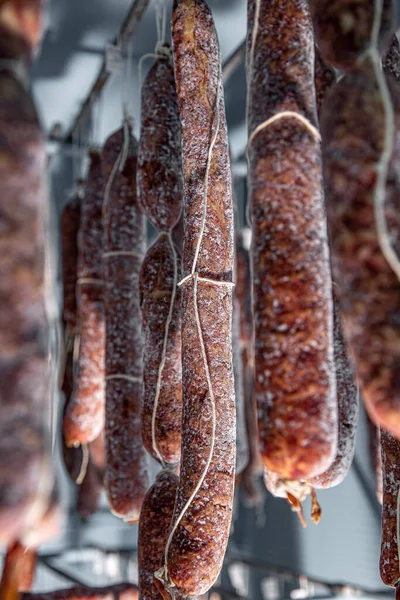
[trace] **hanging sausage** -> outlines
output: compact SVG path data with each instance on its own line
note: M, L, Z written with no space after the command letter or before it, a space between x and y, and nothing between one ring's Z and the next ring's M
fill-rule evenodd
M174 7L172 22L175 74L181 124L184 183L184 227L182 297L182 358L183 392L182 445L180 477L172 526L166 545L163 567L156 574L166 588L187 595L199 595L206 592L215 581L220 571L227 544L232 513L235 467L235 406L231 343L233 256L233 215L229 153L225 116L218 42L211 13L204 0L178 0Z
M28 528L36 527L47 508L53 483L48 448L47 431L48 427L50 376L48 364L49 342L46 308L48 293L45 284L44 258L46 245L45 222L45 211L47 199L45 143L36 112L28 87L27 66L39 37L42 13L41 2L7 2L0 5L0 174L1 178L0 253L0 455L0 544L9 545L22 537Z
M181 142L179 116L173 69L169 56L159 56L147 76L142 89L141 131L138 158L138 195L139 201L150 223L159 231L159 235L148 251L142 265L140 275L141 305L144 335L144 394L141 421L142 438L148 452L163 465L179 463L181 447L182 389L180 290L176 287L181 277L181 250L174 241L172 231L181 215L182 187Z
M104 252L106 336L106 372L107 388L106 411L106 460L105 487L110 507L114 514L131 523L138 521L144 496L149 485L147 458L140 434L140 416L142 393L142 347L139 293L139 272L143 254L145 239L144 219L137 201L136 186L137 143L131 132L129 122L125 121L124 125L109 137L105 143L102 154L102 166L106 189L103 208L104 226Z
M260 443L264 464L283 492L287 488L291 498L306 480L323 472L331 465L336 452L337 434L337 415L332 323L332 295L322 181L322 171L314 85L314 40L308 4L305 0L263 3L258 0L248 0L248 100L250 205L252 210L253 238L252 252L255 341L255 393L257 402ZM290 44L281 42L290 38Z

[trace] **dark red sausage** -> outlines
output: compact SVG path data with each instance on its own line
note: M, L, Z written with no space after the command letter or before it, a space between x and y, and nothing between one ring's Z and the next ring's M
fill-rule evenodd
M136 522L139 518L141 505L149 484L146 455L140 435L140 414L142 398L142 335L140 314L139 271L143 255L145 234L144 221L136 196L136 177L137 143L126 125L111 135L105 143L102 154L102 165L104 178L107 182L108 195L104 200L104 241L106 344L106 460L105 487L110 507L114 514L130 522ZM113 166L121 157L126 134L128 142L124 165L120 164L113 178Z
M104 187L99 152L91 152L90 164L84 196L81 202L81 219L79 233L78 275L77 290L78 312L79 355L72 397L68 404L64 422L64 434L67 445L72 446L88 443L96 438L104 428L105 392L105 338L103 264L102 258L103 242L103 231L102 214Z

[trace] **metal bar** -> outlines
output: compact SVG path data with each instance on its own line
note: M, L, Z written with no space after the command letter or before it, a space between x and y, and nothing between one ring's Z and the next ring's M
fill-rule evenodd
M133 0L132 5L126 17L112 43L118 45L123 53L125 51L131 37L141 19L150 0ZM71 139L76 130L79 128L93 104L99 96L110 76L110 74L106 67L106 61L104 56L103 62L98 75L70 130L66 137L67 140Z
M79 578L64 570L54 565L48 560L44 558L39 556L39 563L52 571L63 578L69 581L75 585L84 586L86 587L86 583Z
M104 61L99 74L90 92L73 124L70 129L68 134L63 138L52 136L48 138L50 154L57 154L61 153L71 157L87 153L87 148L74 149L72 145L73 134L80 126L82 121L101 92L109 78L109 74L106 69ZM222 77L225 85L229 79L245 60L246 46L245 39L222 64ZM150 0L135 0L134 5L141 5L141 10L140 15L136 12L136 21L130 21L130 35L126 34L124 38L126 44L132 32L138 23L149 1ZM128 18L132 14L130 13L121 28L121 32ZM122 36L121 39L121 48L124 49L122 45Z
M236 563L265 572L290 579L298 579L304 577L311 583L325 588L334 594L352 593L373 598L386 598L393 595L391 591L385 591L385 589L373 590L356 585L339 582L329 582L311 577L304 573L300 574L293 570L266 563L250 556L226 553L225 558L227 565Z
M244 62L246 54L246 40L244 40L232 53L223 63L222 68L222 78L225 85L229 79L233 74L241 65Z

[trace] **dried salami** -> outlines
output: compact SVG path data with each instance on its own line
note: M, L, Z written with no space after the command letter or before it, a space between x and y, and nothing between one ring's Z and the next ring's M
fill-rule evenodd
M232 513L235 459L235 411L233 381L231 339L233 252L233 216L229 156L217 36L210 11L203 0L180 1L175 4L172 20L175 73L182 130L184 186L184 226L182 298L182 347L183 401L181 470L173 521L165 552L164 566L156 575L166 586L186 595L197 595L206 592L218 576L227 544Z
M314 45L311 21L306 0L262 3L250 0L248 6L248 69L249 103L248 107L250 200L252 208L253 238L252 252L255 343L255 384L261 452L265 466L290 484L320 474L331 465L336 451L337 415L333 347L331 282L323 195L321 159L314 86ZM290 38L290 44L281 42Z
M381 429L382 466L383 472L383 493L382 516L382 533L380 563L380 573L383 583L392 587L397 587L400 583L400 572L399 565L400 561L399 542L399 504L400 482L400 442L385 431Z
M340 304L344 336L355 367L362 397L371 419L394 435L400 436L399 417L399 383L397 367L400 351L397 341L399 334L398 320L400 284L397 276L383 251L382 243L390 239L389 251L399 254L399 238L400 228L398 204L399 191L398 176L400 165L397 139L400 128L400 97L397 89L392 89L392 83L386 88L390 96L385 96L389 103L383 101L382 93L387 85L378 72L368 56L362 64L342 78L329 95L324 106L321 119L326 197L333 272ZM388 128L390 114L386 113L385 106L392 114L394 127ZM382 219L388 234L382 237Z
M100 433L104 426L105 396L105 339L103 267L102 259L103 239L102 211L104 187L99 152L92 151L90 157L90 164L84 196L81 201L81 217L79 233L77 296L79 330L79 356L71 401L68 404L63 425L64 436L68 446L75 446L92 442Z
M180 291L176 288L181 275L180 258L169 234L160 234L148 251L141 267L140 284L141 306L144 336L144 375L143 402L141 420L141 430L144 445L150 454L162 464L174 464L179 462L181 447L182 391L181 338L181 320Z
M141 116L141 130L138 155L138 167L137 180L138 198L144 212L152 225L159 231L170 231L178 221L181 212L182 190L183 185L182 178L180 123L173 67L168 57L159 56L150 70L142 87L141 102L142 109Z
M307 481L315 488L328 488L333 487L341 483L349 471L354 455L359 409L359 396L353 366L348 355L345 341L343 336L338 299L334 295L333 299L334 313L334 355L336 379L336 388L338 408L338 439L336 456L331 466L325 472Z
M46 295L44 271L44 255L46 243L44 232L44 214L47 196L45 168L45 146L32 99L21 80L18 66L25 67L25 55L18 42L18 34L8 28L3 6L0 11L0 171L2 185L0 225L0 378L1 382L0 401L0 543L7 546L23 535L27 527L37 524L47 507L53 479L50 466L47 438L48 392L50 381L48 366L48 326L46 314Z
M229 154L225 116L218 42L211 14L204 0L179 0L174 7L172 21L175 73L182 132L182 148L184 180L184 226L182 300L182 352L183 386L182 451L180 477L172 527L165 551L164 566L156 575L167 587L186 595L198 595L206 592L219 575L226 547L232 514L235 459L235 413L231 341L233 256L233 216Z
M174 241L173 228L177 225L181 212L182 188L181 143L179 114L172 63L168 56L159 56L147 75L142 91L141 131L138 158L138 199L151 224L159 230L159 237L149 249L143 262L140 275L141 304L144 334L144 394L141 423L143 441L149 453L164 466L178 463L180 457L181 441L182 389L180 291L176 288L181 275L181 250Z
M154 578L154 573L162 566L164 550L167 540L173 514L176 494L179 479L172 471L162 470L158 474L155 482L148 491L144 500L139 523L138 544L139 589L141 600L161 600L163 594L157 590L157 582ZM178 600L183 598L178 592L175 597Z
M110 507L114 514L129 522L136 522L139 518L141 505L149 484L146 456L140 434L140 415L142 396L142 335L140 315L139 272L142 259L145 236L143 216L137 202L136 189L137 142L132 135L127 123L109 137L102 152L103 172L107 185L103 208L104 224L105 317L106 321L106 458L105 487Z

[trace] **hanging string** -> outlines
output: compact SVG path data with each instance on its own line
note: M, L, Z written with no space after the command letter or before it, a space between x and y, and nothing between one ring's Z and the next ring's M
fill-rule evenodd
M78 128L78 151L79 155L78 174L80 179L84 179L84 146L83 142L84 134L84 126L82 122Z
M157 41L153 52L144 54L139 61L138 69L139 85L141 90L143 81L142 74L143 65L144 61L151 58L156 59L163 56L167 58L171 57L171 49L166 45L167 23L167 16L166 11L167 9L165 0L155 0L155 13L156 21Z
M260 8L261 0L256 0L254 12L253 26L252 30L251 39L250 52L247 58L248 69L247 70L247 89L246 108L247 106L246 115L247 127L248 133L250 126L250 114L251 104L250 100L251 96L251 84L253 79L254 59L255 48L258 34L259 26Z
M162 6L160 0L155 0L155 12L156 20L157 40L163 39L162 38L163 33L162 26Z
M112 186L116 177L118 170L122 171L129 151L129 145L130 137L129 124L127 119L125 119L123 124L124 132L124 137L120 152L116 158L105 187L103 202L102 212L103 216L103 220L105 220L109 198ZM119 167L123 164L122 168ZM104 222L104 227L106 226Z
M365 54L361 58L361 62L366 57L370 57L384 112L384 129L383 150L376 166L377 178L374 193L374 203L375 219L377 230L378 242L382 253L391 268L400 281L400 261L398 256L392 245L386 221L385 208L386 185L391 157L393 153L394 145L394 137L395 123L394 112L386 79L381 67L381 58L379 52L379 34L383 11L383 0L375 0L374 21L371 36L370 45Z
M166 7L167 3L163 0L156 0L155 3L156 25L157 31L157 35L158 43L164 43L166 39L166 26L167 22L166 17Z
M101 138L100 134L101 132L101 123L103 111L103 105L104 97L102 94L97 98L97 102L94 103L92 113L93 117L92 119L91 146L95 149L99 149L99 141Z
M128 103L129 105L130 91L132 88L133 79L132 74L132 66L133 44L133 38L131 37L128 44L127 48L127 52L125 64L125 75L123 79L121 88L122 90L122 114L124 119L128 117L130 113Z
M255 5L254 12L253 25L251 37L250 53L247 56L247 72L246 81L247 85L246 102L246 125L248 136L250 132L250 122L251 100L251 84L253 79L254 61L255 48L259 29L259 23L261 0L256 0ZM246 212L245 216L248 225L251 227L252 221L250 195L248 195L246 206ZM247 151L248 173L250 173L250 166L249 155ZM249 147L249 142L247 146ZM249 180L250 184L251 180Z
M215 103L214 112L216 120L215 128L209 148L207 159L206 170L204 180L203 207L201 226L198 241L195 252L192 267L191 274L194 275L196 271L199 254L205 229L207 209L208 189L208 182L213 150L218 136L220 123L220 110L219 106L220 96L220 88L221 74L220 72L217 87L216 99Z
M166 235L172 252L174 273L173 284L170 302L169 310L165 327L164 335L161 358L158 370L156 388L151 423L152 446L154 453L159 461L163 468L165 468L166 464L159 450L156 438L156 420L159 400L161 392L162 377L167 356L167 348L170 328L172 321L175 304L178 281L178 264L177 255L172 238L171 231L166 232L160 232L159 239L162 235Z
M274 115L262 123L258 125L249 138L248 143L248 148L249 148L258 134L272 124L282 119L287 118L292 118L302 123L305 127L316 140L320 142L321 141L321 137L320 133L316 127L305 117L298 112L286 110L278 113Z
M126 116L123 121L124 135L118 170L122 173L129 153L130 141L130 123L129 118L130 117Z
M198 281L201 280L197 271L198 258L205 229L208 198L208 182L214 148L220 128L220 96L222 84L222 75L220 69L217 85L214 113L215 124L212 125L214 129L210 143L207 159L204 181L203 208L202 221L190 275L184 278L178 285L182 285L193 279L193 301L197 331L211 406L212 418L211 444L205 467L195 487L178 516L169 534L164 553L164 565L154 573L155 577L162 582L170 595L174 598L173 582L169 579L168 570L168 555L170 546L175 533L180 523L201 487L209 470L214 452L216 428L216 404L210 369L205 346L199 312L197 295L198 291ZM233 287L233 282L217 281L204 278L208 283L212 285Z
M133 120L128 111L128 104L129 90L131 89L132 71L132 51L133 41L131 37L127 49L127 54L125 68L122 73L121 90L121 106L123 118L123 128L124 132L123 141L120 152L117 156L106 184L103 199L103 219L105 219L109 197L117 172L122 172L124 168L129 153L130 139L130 131L133 124ZM106 257L107 253L102 255Z

